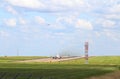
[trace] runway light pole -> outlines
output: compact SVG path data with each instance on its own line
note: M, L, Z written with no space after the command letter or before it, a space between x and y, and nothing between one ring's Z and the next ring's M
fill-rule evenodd
M85 42L85 64L89 64L88 59L88 44L89 46L88 42Z

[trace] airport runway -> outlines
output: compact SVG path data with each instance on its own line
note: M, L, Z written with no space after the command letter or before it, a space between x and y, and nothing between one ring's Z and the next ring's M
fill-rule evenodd
M67 58L56 59L48 58L38 59L30 60L18 61L19 62L55 62L64 61L77 59L81 58L85 58L83 57L65 57Z

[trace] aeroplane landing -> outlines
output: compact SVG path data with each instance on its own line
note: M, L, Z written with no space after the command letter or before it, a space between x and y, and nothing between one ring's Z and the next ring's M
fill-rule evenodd
M77 59L81 58L85 58L83 57L68 57L66 58L56 59L48 58L38 59L30 60L18 61L19 62L55 62L64 61Z

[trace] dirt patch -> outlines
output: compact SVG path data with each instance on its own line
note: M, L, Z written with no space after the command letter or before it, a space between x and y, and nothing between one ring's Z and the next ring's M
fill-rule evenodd
M101 76L97 77L92 77L87 79L120 79L120 71L117 71L115 72Z

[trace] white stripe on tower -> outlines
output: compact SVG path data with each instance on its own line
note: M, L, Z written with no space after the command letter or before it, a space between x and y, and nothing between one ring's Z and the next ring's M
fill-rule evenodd
M88 64L88 42L85 42L85 64Z

